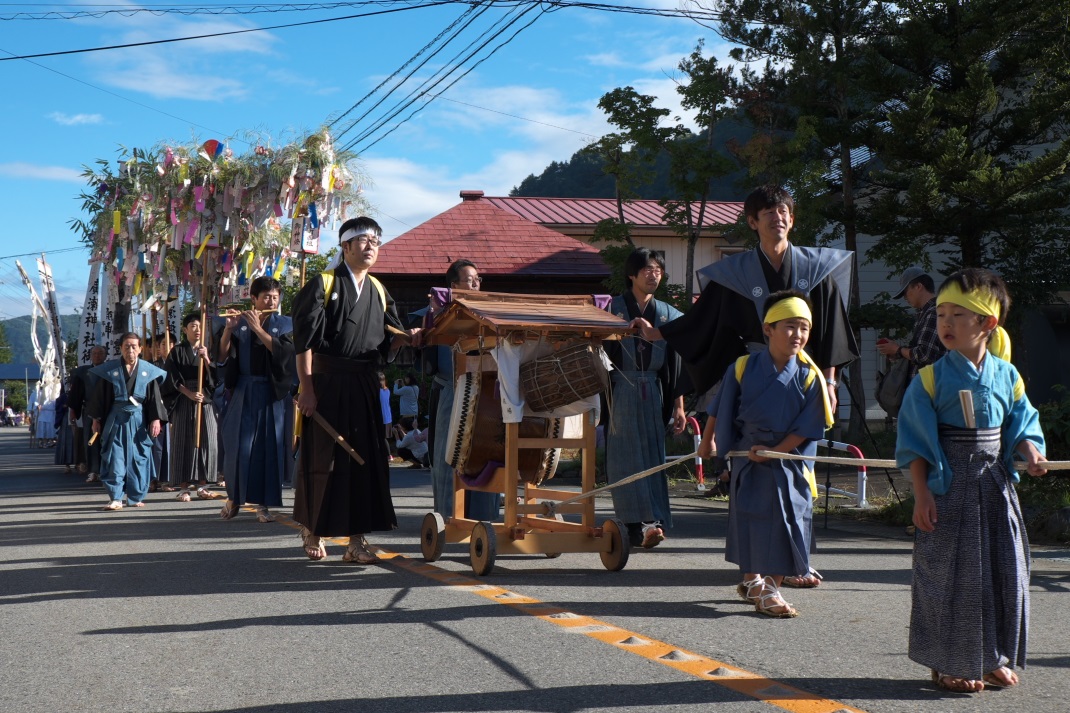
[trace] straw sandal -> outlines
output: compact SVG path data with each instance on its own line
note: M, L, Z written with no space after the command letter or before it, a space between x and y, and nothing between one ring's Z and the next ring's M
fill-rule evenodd
M818 587L823 579L822 575L811 567L806 575L790 576L785 576L782 581L782 586L801 589Z
M1018 685L1019 681L1017 674L1009 667L1003 666L982 675L982 679L986 687L997 688L1006 688ZM1000 671L1004 672L1005 678L1001 679L996 674Z
M269 523L275 521L274 517L266 507L261 506L256 509L256 518L259 523Z
M753 605L758 605L761 593L764 586L764 580L759 576L750 580L746 580L736 586L736 591L743 600ZM757 588L757 594L751 594L751 590Z
M798 616L798 612L790 603L786 602L773 582L772 577L764 577L762 592L755 606L757 612L773 618L793 618Z
M985 682L939 673L936 669L931 669L931 675L933 683L939 688L956 693L972 693L982 691L985 686Z
M234 518L238 514L239 506L233 501L227 498L220 512L221 519L226 520Z
M176 499L181 502L191 502L191 496L188 490L184 489L177 494Z
M113 500L105 506L100 509L103 511L119 511L124 507L122 502L118 500Z
M317 561L321 560L327 557L327 553L324 540L314 535L307 529L302 526L299 535L302 540L305 553L310 560Z
M382 560L369 550L367 541L363 536L359 536L356 543L351 542L342 558L342 562L362 564L376 564L381 562Z

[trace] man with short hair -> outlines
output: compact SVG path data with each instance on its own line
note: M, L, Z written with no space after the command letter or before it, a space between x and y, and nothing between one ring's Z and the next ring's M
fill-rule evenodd
M910 361L910 378L916 375L920 368L936 361L947 351L939 338L936 327L936 319L935 286L932 278L921 266L910 266L900 275L900 289L893 299L904 299L916 311L914 328L908 345L904 346L893 340L878 340L877 347L882 354L891 359L906 359Z
M697 393L704 393L720 380L729 365L745 353L766 349L761 320L761 309L770 293L792 288L801 290L814 304L813 321L807 351L823 372L834 413L837 405L838 372L858 357L859 351L848 317L848 301L853 271L852 252L837 249L799 247L790 243L790 232L794 226L794 200L786 189L772 184L755 189L744 201L744 211L748 225L757 235L759 244L755 249L726 257L698 271L700 280L707 282L698 300L686 314L656 330L637 322L647 339L664 338L681 356Z
M451 416L455 399L456 383L453 352L451 347L441 345L424 347L425 372L433 376L429 406L431 425L428 430L430 447L431 475L434 510L448 520L453 517L455 509L455 495L454 468L447 460ZM465 494L465 518L479 521L493 521L498 518L500 494L468 489ZM479 291L482 283L476 264L470 260L462 258L452 262L446 273L446 282L451 291L456 290Z
M224 369L226 386L233 391L220 427L224 439L223 467L228 497L220 513L222 520L232 519L244 503L256 503L257 521L264 523L274 520L269 508L282 506L282 485L287 479L292 460L290 429L286 427L291 416L290 395L293 380L294 354L291 318L278 314L281 284L269 275L253 279L250 289L253 305L238 316L228 317L218 343L220 364Z
M92 395L85 405L85 413L92 421L92 432L99 435L101 446L101 477L110 499L104 511L116 511L123 508L122 499L125 493L130 506L142 508L152 471L151 452L153 439L160 433L161 425L168 418L159 390L167 373L150 363L140 359L141 339L136 333L126 332L119 339L121 358L93 367L92 372L97 378Z
M94 345L90 350L90 363L82 365L73 370L71 374L71 388L68 398L68 407L70 414L76 425L76 444L80 444L76 449L79 472L87 474L86 483L99 482L101 448L99 439L92 444L88 444L92 437L91 429L87 428L83 414L85 403L92 394L97 377L92 373L92 369L104 363L108 351L103 345Z
M384 431L377 373L392 346L387 327L402 332L393 301L382 284L369 273L377 259L383 231L372 218L362 217L346 221L339 230L340 260L303 287L293 302L294 341L300 387L296 405L302 415L300 455L294 504L294 520L300 524L305 554L311 561L326 558L325 537L349 537L349 545L342 561L361 564L379 563L365 537L366 533L396 529L397 525L389 484L389 451L382 436ZM312 415L317 414L355 450L364 463L357 462Z
M708 281L696 303L686 314L656 330L642 320L635 320L645 339L663 339L680 354L697 393L705 393L721 379L730 364L742 355L767 349L762 322L764 303L770 294L788 289L797 289L811 300L813 308L807 352L823 373L833 414L837 407L838 372L860 355L848 317L848 302L853 274L853 253L839 249L798 247L790 243L790 232L794 226L794 200L787 190L774 184L758 187L744 201L744 212L748 226L756 233L759 245L753 250L729 256L698 271L700 279ZM788 587L816 587L821 580L813 573L783 580Z
M686 423L682 396L675 396L680 361L674 350L663 340L650 341L639 337L625 337L619 340L606 340L603 345L612 363L609 420L606 436L606 469L608 482L612 484L632 474L665 463L665 424L671 417L675 434L682 433ZM672 526L667 477L662 473L611 490L615 514L626 524L631 544L650 549L665 539L664 530ZM682 315L676 308L654 297L665 273L664 259L655 251L641 246L631 253L624 264L628 290L612 299L610 312L627 321L642 319L656 329Z

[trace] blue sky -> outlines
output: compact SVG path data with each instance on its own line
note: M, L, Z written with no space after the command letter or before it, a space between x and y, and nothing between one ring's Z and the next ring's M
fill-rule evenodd
M17 277L13 255L45 250L54 273L63 314L81 307L88 273L87 250L68 250L80 245L66 222L79 215L82 165L116 157L119 146L151 147L159 143L229 138L236 153L249 148L241 139L246 130L261 130L278 141L313 130L350 107L462 14L465 5L446 5L365 18L192 41L0 63L5 98L0 127L6 145L0 153L0 191L8 208L0 233L0 320L30 312L28 293ZM674 87L676 65L702 37L720 59L727 54L710 31L690 20L566 8L545 14L423 110L359 156L371 183L364 188L388 240L457 203L460 190L475 189L499 196L552 161L563 160L608 129L596 101L607 90L627 85L660 98L659 104L680 113ZM107 15L101 18L0 20L0 58L263 27L387 9L381 6L249 15ZM508 11L508 6L488 10L451 46L415 75L416 80L427 76ZM45 5L0 6L0 19L20 11L88 9L86 3ZM630 0L632 6L677 9L679 0ZM17 258L36 279L34 255Z

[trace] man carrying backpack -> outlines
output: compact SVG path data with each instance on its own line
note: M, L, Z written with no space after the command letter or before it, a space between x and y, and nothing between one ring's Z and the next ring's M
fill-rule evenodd
M367 216L345 221L339 232L341 255L337 265L306 284L295 298L293 308L294 338L300 387L297 403L303 421L293 517L300 524L305 553L312 561L326 558L325 537L349 537L350 543L342 561L363 564L379 563L364 537L369 532L396 529L397 523L389 487L389 452L386 446L377 375L393 343L387 334L388 326L402 332L391 296L369 272L378 256L382 232L380 226ZM345 440L364 462L360 464L322 425L322 421Z

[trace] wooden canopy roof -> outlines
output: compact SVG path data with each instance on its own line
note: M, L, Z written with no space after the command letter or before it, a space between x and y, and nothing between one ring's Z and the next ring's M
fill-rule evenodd
M462 349L475 348L480 337L488 344L487 340L505 337L522 340L528 335L556 340L574 339L617 339L632 332L628 322L596 306L593 296L577 295L525 295L454 290L452 301L435 320L434 326L427 332L425 339L427 343L451 345L462 341Z

